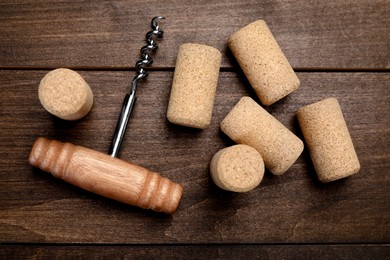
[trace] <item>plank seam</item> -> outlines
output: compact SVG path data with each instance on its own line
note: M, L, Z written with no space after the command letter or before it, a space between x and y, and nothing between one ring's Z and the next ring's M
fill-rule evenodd
M122 247L122 246L145 247L170 247L191 246L195 247L210 246L382 246L386 247L390 246L390 242L383 242L357 243L353 242L335 243L221 243L166 243L168 244L160 243L138 243L140 244L125 243L67 243L69 242L63 243L28 242L0 242L0 246L47 246L51 247L56 246L85 246L89 247L98 246Z
M294 69L295 72L300 72L323 73L386 73L390 72L390 68L301 68L299 67ZM80 67L75 66L75 67L69 66L71 67L66 67L73 70L90 71L136 71L135 67L84 67L80 66ZM49 71L57 68L58 67L30 67L4 66L0 66L0 70L25 70L30 71L41 70L45 70ZM150 67L147 71L158 71L165 72L163 71L173 72L175 68L173 67L153 67L155 68ZM237 72L242 73L240 69L228 67L221 67L219 72Z

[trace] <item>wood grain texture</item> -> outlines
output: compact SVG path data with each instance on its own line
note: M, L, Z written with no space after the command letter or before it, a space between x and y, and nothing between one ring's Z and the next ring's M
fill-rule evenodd
M383 245L289 245L284 246L280 245L213 245L159 246L148 245L140 246L134 246L92 245L83 246L77 245L68 246L18 245L4 245L0 247L0 258L11 259L29 259L66 258L64 259L73 258L126 259L318 259L320 255L322 259L389 259L390 247Z
M0 181L0 242L5 243L80 243L129 243L133 244L218 243L387 243L390 239L390 177L389 173L390 163L390 116L388 112L390 100L389 87L390 73L297 73L302 83L300 89L266 109L294 133L301 137L295 115L298 108L330 96L338 98L362 166L360 173L347 179L328 184L322 184L317 180L307 150L284 176L276 177L266 171L262 184L251 192L244 194L234 194L220 190L212 182L208 172L209 162L216 151L234 143L219 130L219 123L238 100L244 95L249 95L258 101L242 74L234 72L222 72L220 75L212 121L209 128L202 131L171 125L166 118L169 91L173 73L154 71L140 86L137 94L138 98L123 145L120 157L155 171L185 186L182 202L176 213L169 217L122 204L78 189L29 166L27 160L33 141L38 135L70 142L104 152L108 149L124 94L128 89L133 72L123 71L78 71L86 80L94 93L95 102L91 112L82 121L66 122L54 118L41 107L37 95L39 81L47 71L21 70L2 70L0 74Z
M390 223L390 146L390 87L390 2L385 0L309 1L266 0L220 1L137 0L131 1L56 1L50 0L0 2L0 259L53 258L167 258L224 259L228 258L293 259L303 258L354 259L389 259ZM339 100L362 167L358 174L333 183L323 184L318 181L307 149L287 173L278 177L267 171L260 186L247 194L234 194L221 190L213 184L208 171L210 161L215 152L234 143L219 130L219 123L242 95L249 95L259 102L227 46L227 38L246 24L264 18L301 81L301 88L266 109L302 139L295 114L299 107L333 96ZM167 216L130 206L81 190L28 165L28 155L35 137L43 136L88 147L104 153L108 150L124 95L129 89L140 47L144 45L151 17L162 14L168 19L160 23L165 32L165 38L160 40L149 78L139 86L138 97L120 156L124 160L143 166L184 185L185 191L181 205L173 216ZM211 125L203 131L180 127L169 123L166 118L169 92L179 45L190 42L210 45L222 51L222 64ZM66 122L49 115L39 103L37 92L39 81L51 68L68 67L77 69L93 89L95 104L87 117L75 122Z
M143 0L127 1L48 1L12 1L0 3L0 67L39 68L71 67L76 68L132 68L139 56L139 48L144 45L144 35L150 29L149 24L152 17L158 15L166 16L167 20L161 23L165 33L165 38L159 42L160 48L155 57L154 67L171 68L175 65L178 48L183 43L199 43L217 47L223 54L222 67L232 67L234 60L226 46L227 39L233 33L249 23L264 18L293 68L389 69L390 39L390 2L385 0L309 1L304 0L296 1L256 1L252 0L238 1L225 0L221 1L147 1Z

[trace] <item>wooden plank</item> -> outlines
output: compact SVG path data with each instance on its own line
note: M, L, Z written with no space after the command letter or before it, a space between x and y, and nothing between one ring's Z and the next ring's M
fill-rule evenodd
M44 245L2 245L0 248L0 257L3 259L17 259L68 258L81 258L89 257L103 259L109 258L150 259L258 259L316 259L319 255L323 259L388 259L390 251L390 247L386 245L227 245L195 245L169 246L150 246L152 245L138 246L92 245L69 245L65 246L57 245L48 246Z
M132 68L139 57L139 49L144 43L144 35L149 29L150 18L157 15L164 15L168 19L160 24L165 31L165 39L159 42L160 48L155 57L154 67L174 67L178 48L181 44L189 42L206 44L220 49L223 53L222 67L236 67L234 59L226 46L226 41L231 34L249 23L259 19L266 20L271 30L294 68L299 69L314 68L329 69L389 69L390 39L390 2L381 0L313 1L230 1L232 0L187 2L173 0L156 3L142 0L129 1L60 1L46 0L32 3L28 1L15 1L0 3L0 67L13 67L54 68L58 67L95 68Z
M333 95L339 99L362 166L361 173L346 179L325 185L318 183L307 150L297 161L286 174L276 177L267 172L261 186L247 194L235 194L219 190L209 178L208 165L213 154L220 149L234 143L219 130L219 123L237 101L244 95L255 96L243 76L234 72L221 72L212 122L208 129L200 131L172 125L166 121L166 111L173 72L153 72L139 87L137 104L127 132L121 154L121 158L154 170L185 186L185 193L178 211L172 216L165 216L112 201L76 188L28 165L27 158L33 141L38 135L69 142L107 152L124 93L128 90L133 71L79 71L93 89L95 101L92 111L86 118L76 122L64 122L51 117L41 106L37 97L37 89L39 81L47 71L4 70L0 72L0 195L0 242L103 243L317 243L381 243L390 241L389 169L390 116L388 112L390 100L389 87L390 73L297 73L303 84L300 89L266 109L301 138L294 114L299 107Z

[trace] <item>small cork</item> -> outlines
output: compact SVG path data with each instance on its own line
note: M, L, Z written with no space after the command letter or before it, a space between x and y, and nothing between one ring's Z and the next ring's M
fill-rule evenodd
M263 158L266 168L272 173L276 175L280 175L287 171L296 160L302 152L304 147L303 142L282 124L259 105L254 100L249 97L243 97L239 101L222 121L221 126L222 131L237 143L249 145L257 150Z
M38 92L39 94L39 99L43 107L50 113L62 119L69 120L76 120L85 116L91 110L93 103L93 95L91 89L82 77L76 72L69 69L60 68L49 72L43 78L40 83Z
M257 95L262 103L267 106L272 104L286 96L298 88L300 84L299 80L272 34L264 20L259 20L246 26L235 33L228 39L228 45Z
M308 147L312 161L320 181L326 183L350 176L356 173L360 170L360 164L338 101L334 98L328 98L304 107L300 108L297 113L298 120L306 143Z
M210 171L212 179L217 186L225 190L236 192L247 192L257 187L260 183L264 174L264 163L260 154L253 148L249 146L240 144L225 148L217 152L213 157L210 164Z
M180 46L175 69L167 113L168 120L172 123L189 127L204 129L208 127L211 121L213 107L222 55L218 50L212 47L204 45L188 43Z

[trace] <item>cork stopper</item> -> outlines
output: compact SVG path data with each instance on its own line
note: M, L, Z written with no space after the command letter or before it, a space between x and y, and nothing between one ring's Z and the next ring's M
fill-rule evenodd
M235 33L228 39L228 45L251 85L262 103L267 106L272 104L286 96L298 88L300 84L299 80L272 34L264 20L258 20L246 26Z
M259 105L254 100L249 97L243 97L239 101L222 121L221 126L222 131L237 143L249 145L257 150L263 158L266 168L275 175L280 175L287 171L303 151L303 142L282 124Z
M189 127L204 129L210 125L219 72L222 54L218 50L210 46L188 43L180 46L175 69L168 107L167 116L168 120L172 123Z
M210 171L212 179L217 186L225 190L236 192L247 192L257 187L260 183L264 174L264 163L260 154L252 147L245 145L235 145L223 149L217 152L213 157L210 164Z
M334 98L328 98L304 107L300 108L297 113L298 120L313 162L318 177L321 182L328 182L337 180L357 173L360 169L360 164L338 101Z
M62 119L69 120L76 120L82 118L89 112L92 107L93 101L93 95L91 89L82 77L76 72L69 69L60 68L49 72L43 78L40 83L38 92L40 101L43 107L50 113Z

